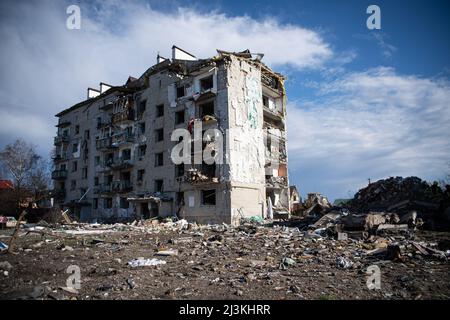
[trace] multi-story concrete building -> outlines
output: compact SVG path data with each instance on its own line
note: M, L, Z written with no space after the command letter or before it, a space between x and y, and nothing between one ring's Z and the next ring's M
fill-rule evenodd
M284 78L271 70L261 62L262 55L251 54L248 50L238 53L219 51L217 56L207 59L198 59L187 52L174 46L172 50L172 59L157 57L157 64L149 68L138 78L130 77L123 86L112 86L101 82L99 89L88 88L88 99L57 114L57 135L54 140L55 148L53 179L55 200L62 208L68 208L83 221L134 219L176 215L181 218L202 223L227 223L238 224L241 218L254 216L269 217L273 214L290 214L285 117L286 113ZM193 160L203 155L199 162L179 164L173 159L175 145L194 145L184 159ZM175 129L186 129L190 137L172 136Z

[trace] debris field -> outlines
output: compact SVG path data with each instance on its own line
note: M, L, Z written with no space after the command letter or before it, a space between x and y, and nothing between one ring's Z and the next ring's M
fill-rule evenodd
M49 224L43 221L36 224L25 224L20 230L10 253L5 248L0 256L0 299L223 299L450 299L449 248L450 232L417 230L414 226L383 229L365 234L333 229L333 219L324 215L321 222L314 226L299 218L288 221L248 221L237 227L226 225L196 225L186 221L144 220L126 224ZM368 288L369 266L377 266L380 271L380 288ZM364 219L367 231L387 223L385 219ZM0 230L0 241L6 248L13 230ZM80 270L79 287L73 285L73 265ZM341 214L338 218L345 227L348 218Z

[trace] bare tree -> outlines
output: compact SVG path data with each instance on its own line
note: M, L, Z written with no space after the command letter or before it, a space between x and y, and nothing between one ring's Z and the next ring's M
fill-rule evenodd
M49 161L42 159L44 158L39 158L37 161L30 174L29 181L29 188L33 193L34 198L37 202L48 194L49 187L51 183L50 175L50 171L51 165Z
M24 198L30 195L30 193L34 192L36 187L40 190L43 188L45 172L41 167L42 158L36 153L34 145L28 143L21 139L17 139L14 143L6 145L4 149L0 153L0 160L4 168L12 179L14 184L14 194L15 200L18 206L22 202Z

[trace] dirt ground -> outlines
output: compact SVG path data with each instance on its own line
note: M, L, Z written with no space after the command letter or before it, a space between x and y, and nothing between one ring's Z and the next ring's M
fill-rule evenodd
M0 254L0 299L251 299L450 299L450 272L448 258L439 258L419 252L404 237L372 238L368 240L336 240L300 231L296 228L281 226L262 226L250 224L236 228L217 226L180 228L176 226L165 227L161 226L138 227L123 225L86 225L77 227L35 228L21 230L15 246L16 254L6 253ZM416 231L413 240L431 245L448 244L450 233ZM383 255L367 253L387 242L398 242L402 251L401 259L387 260ZM81 288L73 293L63 289L69 276L66 269L73 264L80 268ZM380 290L369 290L366 283L369 276L366 269L373 264L381 268ZM166 265L131 267L128 262L139 257L166 261ZM8 244L12 230L0 230L0 241ZM92 234L69 234L67 230L88 231ZM340 257L351 265L344 265L337 262ZM168 255L157 255L160 250L169 251Z

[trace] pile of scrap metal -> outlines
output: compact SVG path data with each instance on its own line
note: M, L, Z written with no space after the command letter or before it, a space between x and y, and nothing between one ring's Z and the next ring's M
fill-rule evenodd
M423 219L426 228L436 229L442 226L447 226L450 221L450 187L448 184L444 190L439 186L437 182L430 184L416 177L409 177L405 178L399 177L391 177L391 178L380 180L370 184L356 193L353 199L344 206L353 212L364 213L372 211L396 213L401 217L414 211L419 218Z

